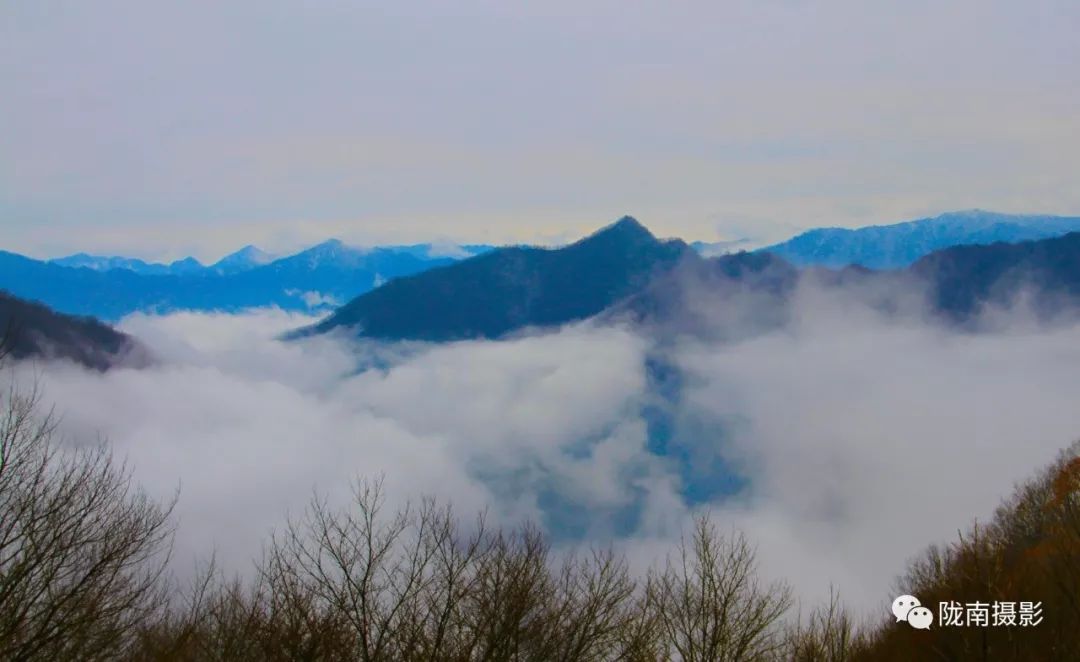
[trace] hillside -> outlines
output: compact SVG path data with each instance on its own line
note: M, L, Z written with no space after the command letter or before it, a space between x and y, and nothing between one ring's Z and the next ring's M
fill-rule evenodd
M962 318L977 312L981 306L988 304L1008 305L1022 296L1028 296L1035 311L1042 315L1052 315L1080 301L1080 231L1062 237L1014 244L998 243L986 246L959 246L936 252L920 260L911 267L911 272L930 283L930 303L938 310L952 317Z
M0 290L0 335L3 339L1 353L17 358L67 359L97 370L105 370L118 364L143 364L148 359L141 347L130 337L90 318L81 318L59 314L40 304L23 300Z
M448 340L471 338L494 338L527 326L551 326L592 316L646 285L656 272L669 268L690 251L682 241L660 241L636 220L627 217L571 245L556 249L525 247L503 248L451 265L393 281L348 303L309 332L319 333L347 327L364 336L389 339Z

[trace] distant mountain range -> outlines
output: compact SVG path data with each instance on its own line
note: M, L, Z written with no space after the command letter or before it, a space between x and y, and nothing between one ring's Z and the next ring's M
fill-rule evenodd
M200 272L206 268L196 260L190 257L167 264L149 263L139 259L114 256L107 257L90 255L85 253L80 253L69 256L48 261L52 264L65 267L90 269L96 271L107 271L115 269L125 269L139 274L160 275L172 274L176 275Z
M454 251L423 245L363 249L350 247L337 240L330 240L294 255L277 259L250 245L207 267L190 258L165 265L118 257L99 257L81 254L44 262L0 250L0 287L20 297L41 302L62 313L93 316L113 321L133 312L168 312L177 309L235 311L252 307L277 306L287 310L318 311L331 309L389 280L453 262L459 258L488 250L485 246L461 247Z
M297 336L348 329L351 333L379 339L440 341L500 337L528 327L550 327L598 315L609 320L627 320L662 333L708 333L736 337L783 323L789 313L789 294L808 272L825 287L883 284L875 304L887 311L896 304L896 295L926 292L929 309L954 322L972 318L983 304L1010 303L1026 292L1033 297L1039 314L1052 314L1080 303L1080 233L1036 241L954 247L930 254L906 269L876 271L853 265L839 271L811 269L802 271L771 252L729 254L705 259L680 240L660 241L634 219L627 217L576 243L557 249L513 247L493 250L484 255L400 279L353 299L316 326L297 332Z
M727 253L740 244L686 244L679 240L661 241L629 216L575 243L560 248L415 245L360 249L333 239L288 257L275 258L250 245L207 267L190 258L165 265L128 258L79 254L46 262L0 251L0 288L19 298L41 302L61 313L113 321L134 312L167 312L175 310L234 311L263 306L332 314L304 334L344 329L374 338L440 340L499 337L529 326L552 326L601 314L628 319L672 332L716 327L703 315L714 315L716 308L695 306L704 297L724 297L733 311L749 292L757 299L743 310L777 320L782 317L786 295L801 277L799 267L832 270L818 275L820 281L835 284L914 277L930 289L934 308L956 319L970 316L985 302L1005 301L1023 288L1040 293L1041 309L1052 310L1055 301L1075 296L1075 236L1029 242L1028 236L1059 235L1080 224L1080 217L1013 216L977 211L945 214L934 218L856 230L823 229L810 231L781 244L755 252ZM728 324L725 333L739 333L739 324ZM761 308L763 293L770 302Z
M978 210L946 213L935 217L888 225L864 227L857 229L829 228L813 229L782 243L760 249L783 258L795 266L818 266L838 268L850 265L859 265L872 269L896 269L909 266L920 258L938 250L959 245L986 245L998 242L1019 242L1059 236L1080 230L1080 218L1042 215L1010 215Z
M64 267L87 268L96 271L106 271L124 269L145 275L180 275L203 274L230 275L269 264L283 257L270 254L253 245L248 245L210 265L204 265L191 256L169 263L149 263L140 259L118 256L101 256L79 253L64 257L51 259L49 263ZM370 251L379 251L399 253L426 260L470 257L491 249L489 245L444 246L423 244L377 247L372 249L348 248L338 240L330 240L322 244L338 247L342 254L360 255Z
M264 260L263 254L246 249L229 261L189 274L145 274L126 267L64 266L0 252L0 285L13 284L16 294L0 293L0 323L19 330L12 352L17 356L63 357L102 370L125 356L139 356L133 340L95 321L63 314L23 299L43 299L59 310L114 319L138 310L202 309L233 310L270 303L290 308L332 307L334 298L351 299L317 325L297 331L292 337L340 331L378 339L440 341L503 337L524 329L552 327L596 316L601 322L628 322L657 337L708 334L732 339L784 324L791 312L790 295L803 278L813 277L823 287L874 286L875 305L889 311L897 297L925 293L928 309L955 323L973 319L985 305L1007 305L1023 297L1042 318L1080 311L1080 232L1034 241L955 246L930 253L904 269L874 270L859 266L799 269L773 252L743 252L707 258L680 240L659 240L633 218L626 217L577 242L560 248L512 247L492 249L467 259L425 257L423 246L359 250L332 240L292 256L245 269L242 264Z
M0 290L0 356L11 356L17 359L32 357L69 360L93 369L104 370L119 364L139 366L149 362L149 355L134 339L91 318L80 318L59 314L40 304L24 301Z

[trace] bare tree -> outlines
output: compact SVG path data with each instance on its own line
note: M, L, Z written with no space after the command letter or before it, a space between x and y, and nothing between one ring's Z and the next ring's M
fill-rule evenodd
M692 538L682 540L675 560L670 559L664 569L651 577L648 589L652 595L651 603L669 656L688 662L730 662L767 659L779 651L782 641L777 632L779 620L791 604L791 590L786 584L778 583L762 586L756 576L755 550L741 534L735 533L728 537L721 535L705 515L696 520Z
M829 602L824 606L813 609L805 623L800 619L790 627L786 635L786 644L783 653L785 659L801 662L846 662L855 658L860 642L853 620L840 601L838 593L831 589Z
M549 639L554 645L547 659L569 662L577 660L598 660L611 659L613 651L618 651L621 633L631 626L634 613L628 608L636 590L635 582L630 578L625 561L610 549L594 550L584 558L572 557L565 561L557 580L551 614L548 619Z
M71 449L56 443L55 418L40 411L40 395L36 387L20 393L14 383L0 398L0 660L110 659L130 644L135 627L160 605L160 578L167 561L172 536L168 521L173 504L160 505L133 486L127 466L116 461L104 445Z
M508 531L489 532L482 513L468 532L463 532L451 509L427 499L392 514L384 514L381 483L359 482L350 508L332 512L321 498L314 501L303 522L293 523L272 543L262 567L271 631L304 633L298 639L314 642L327 633L333 645L302 650L303 655L328 655L327 659L396 660L564 660L611 659L629 614L624 605L635 591L624 562L611 551L595 552L583 561L570 556L555 573L550 566L548 545L539 529L528 525Z
M260 582L249 583L238 578L226 581L213 558L195 572L187 586L172 586L171 599L161 618L145 620L139 628L137 646L127 659L142 662L258 662L288 658L280 654L283 649L274 647L267 618L265 593Z
M295 633L293 637L304 657L321 652L366 661L396 659L400 655L409 655L417 645L408 641L415 627L422 596L429 587L431 561L436 549L429 543L433 529L438 527L436 512L431 501L425 501L416 513L409 507L385 521L381 516L385 501L380 481L357 483L351 508L333 512L322 498L314 500L304 521L290 523L285 532L273 539L260 571L269 593L271 622L281 630ZM329 650L331 642L348 650Z

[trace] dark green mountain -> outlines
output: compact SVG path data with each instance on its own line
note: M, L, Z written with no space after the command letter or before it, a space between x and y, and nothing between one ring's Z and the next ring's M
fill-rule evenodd
M57 313L40 304L23 300L0 290L0 355L21 359L35 357L46 359L67 359L97 370L104 370L117 365L144 365L148 359L143 349L132 338L90 318L74 317Z
M521 328L553 326L590 317L643 288L656 273L667 270L692 251L680 240L660 241L633 218L627 217L571 245L556 249L529 247L502 248L450 265L396 280L351 301L320 324L301 333L320 333L347 327L366 337L439 341L473 338L496 338Z
M911 267L910 272L928 284L931 306L943 314L954 319L966 319L987 305L1008 305L1026 295L1035 312L1041 316L1050 316L1073 309L1080 301L1080 232L1073 232L1062 237L1017 243L999 243L983 246L958 246L936 252L921 259Z

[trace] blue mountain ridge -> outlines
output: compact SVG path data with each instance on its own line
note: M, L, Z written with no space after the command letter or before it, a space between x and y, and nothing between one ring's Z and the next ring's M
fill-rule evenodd
M456 257L430 257L431 247L427 245L363 249L350 247L337 240L330 240L294 255L273 260L251 245L207 267L190 258L162 266L127 258L102 258L81 254L48 262L0 251L0 287L21 298L38 301L62 313L92 316L112 322L134 312L167 312L175 310L234 311L255 307L276 306L284 309L309 312L329 309L396 277L413 274L433 267L453 263ZM482 251L487 247L477 246L465 250Z
M517 246L492 251L490 246L438 247L428 244L359 249L333 239L291 256L275 259L250 245L206 267L190 257L165 266L122 257L101 257L79 254L46 262L0 251L0 286L17 296L41 302L60 312L115 320L133 312L169 312L177 309L232 311L274 305L290 311L325 312L348 303L323 326L361 326L377 337L491 337L520 327L523 322L546 324L597 314L649 278L635 269L689 261L688 252L721 259L740 242L722 246L694 242L688 251L683 243L661 250L678 253L678 260L643 252L641 264L622 263L609 251L594 254L577 244L551 249ZM1080 226L1080 217L1006 215L976 210L948 213L932 218L854 230L831 228L813 230L753 254L775 255L794 266L842 268L857 264L876 269L903 269L936 250L959 245L985 245L1057 236ZM447 329L422 331L425 308L417 304L412 312L393 304L377 314L373 311L416 285L396 285L384 292L379 285L460 262L469 264L465 272L454 272L431 281L423 280L412 301L425 301L448 315L440 324L460 327L452 334ZM630 236L653 237L630 218L615 224ZM388 311L415 318L391 322ZM466 314L471 296L481 310ZM486 294L486 302L467 291L471 287ZM533 294L522 298L510 292L514 287ZM672 305L661 297L654 297L653 305ZM477 263L468 257L479 253L485 258ZM369 293L373 298L352 302L356 297ZM438 301L423 289L440 292ZM568 277L552 276L554 272L574 274ZM561 286L568 294L555 294ZM591 269L585 262L597 260Z
M835 269L856 264L873 269L897 269L909 266L932 252L957 245L985 245L1001 242L1013 243L1059 236L1080 230L1080 217L1041 215L1011 215L977 210L944 213L938 216L888 225L872 226L855 229L837 228L812 229L784 242L760 249L783 258L795 266L821 266Z
M956 322L976 317L984 304L1009 304L1025 290L1032 292L1040 315L1071 309L1080 295L1080 232L1033 241L955 246L928 254L906 269L874 270L854 265L835 270L818 267L800 269L772 252L742 252L705 259L680 240L660 241L634 219L626 217L578 242L558 249L519 247L495 249L481 256L399 279L355 298L315 326L296 332L296 337L347 329L353 334L377 339L440 341L501 337L529 327L552 327L598 315L607 320L626 320L664 334L703 333L732 339L782 324L789 313L789 295L802 277L813 278L826 288L875 283L897 287L883 287L876 305L884 310L901 305L896 296L913 291L925 293L928 309Z

